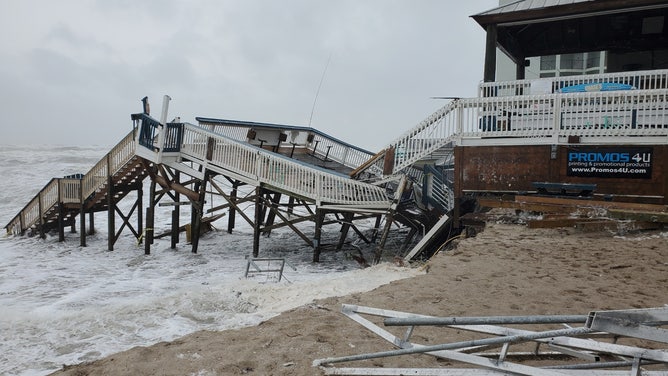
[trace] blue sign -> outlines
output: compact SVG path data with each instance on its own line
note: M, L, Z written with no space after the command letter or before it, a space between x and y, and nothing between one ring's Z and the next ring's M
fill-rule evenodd
M653 152L652 148L644 147L582 147L578 148L569 148L567 158L567 176L590 177L615 178L629 178L650 179L651 175Z

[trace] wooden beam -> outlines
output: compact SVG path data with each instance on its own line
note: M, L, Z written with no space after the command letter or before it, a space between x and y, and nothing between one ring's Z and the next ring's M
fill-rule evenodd
M272 226L271 228L283 227L283 226L287 225L310 246L313 247L314 243L304 234L299 229L294 226L295 223L301 222L309 220L317 220L316 216L314 215L300 218L295 220L291 220L287 218L276 208L272 207L271 210L284 222L281 224L277 224ZM268 230L266 228L260 231Z
M515 201L519 203L533 203L548 204L581 207L594 207L610 209L620 209L635 210L659 212L664 212L668 211L668 206L663 205L636 203L620 202L597 200L571 199L555 197L535 196L530 196L516 196Z
M581 223L587 222L594 221L594 219L586 218L557 218L553 219L547 219L531 220L527 221L527 228L554 228L573 227L577 227Z
M575 206L565 206L554 204L532 203L518 202L484 198L479 198L478 203L481 207L496 208L507 208L532 212L547 213L555 213L570 214L576 211L580 214L585 215L591 215L596 213L596 208L579 208Z
M356 176L385 155L386 149L383 149L377 153L368 160L358 167L352 171L351 171L349 175L351 178L355 178Z
M576 224L575 228L581 231L586 232L592 232L607 231L618 232L619 228L619 222L611 220L595 220L597 221L581 222Z
M648 222L657 223L668 223L668 212L661 212L639 211L620 209L608 209L608 215L613 218L627 220L631 220Z
M159 175L155 175L155 181L161 186L167 189L175 190L174 191L184 195L194 202L198 202L200 198L199 194L185 187L180 184L173 182L171 182L165 178Z

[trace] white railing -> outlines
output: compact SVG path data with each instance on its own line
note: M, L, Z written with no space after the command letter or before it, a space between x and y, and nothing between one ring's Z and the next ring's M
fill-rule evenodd
M461 108L458 99L450 102L437 111L413 128L403 134L391 143L389 147L394 147L394 157L393 172L397 172L410 165L418 161L425 156L437 150L448 143L459 131L458 113L457 109Z
M312 153L318 155L321 159L334 161L350 168L355 169L368 160L374 154L341 141L333 137L319 133L304 127L299 129L288 126L282 129L280 125L275 125L270 128L277 130L282 130L287 133L294 131L302 132L311 134L313 138L311 142L304 142L304 144L299 146L305 148ZM239 141L247 141L248 130L253 129L252 125L219 124L205 121L201 121L200 126L217 134Z
M314 200L319 204L341 204L358 205L370 208L388 208L392 202L383 188L374 186L350 179L344 176L317 168L294 160L220 135L190 124L185 124L181 153L191 158L207 162L207 168L221 173L232 172L240 179L245 179L247 183L254 184L260 183L310 199ZM210 159L206 158L209 151Z
M486 98L474 98L459 100L458 111L453 111L459 118L461 124L459 136L463 138L498 137L508 137L507 143L511 144L519 138L551 138L553 143L565 143L568 136L596 137L602 140L612 137L668 136L668 88L654 90L640 90L596 92ZM665 144L666 140L657 139L656 142Z
M597 142L619 142L619 137L629 137L626 141L631 143L650 142L663 144L668 142L668 89L647 90L628 90L536 95L468 98L452 101L392 143L395 153L393 174L398 172L450 143L460 144L464 141L489 139L494 138L497 144L519 144L540 143L567 144L569 136L588 137Z
M321 156L321 158L334 161L350 168L355 169L368 160L373 154L339 141L319 134L314 134L314 141L309 145L309 149L316 154Z
M80 184L81 180L74 178L58 178L59 184L59 201L63 203L80 203Z
M629 85L638 90L647 90L668 88L668 70L647 70L643 71L624 72L558 77L496 82L486 82L479 84L478 97L485 97L509 96L524 95L549 94L558 92L562 88L576 85L605 83L624 84Z
M245 141L247 138L249 127L234 126L230 125L226 125L211 123L203 122L199 124L203 128L232 139L240 141Z

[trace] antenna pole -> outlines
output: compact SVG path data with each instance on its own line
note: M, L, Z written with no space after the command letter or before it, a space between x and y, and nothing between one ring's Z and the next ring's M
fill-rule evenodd
M321 87L323 83L326 72L331 60L331 52L330 54L325 67L318 86L315 96L312 108L309 119L308 125L310 128L312 120L317 100Z

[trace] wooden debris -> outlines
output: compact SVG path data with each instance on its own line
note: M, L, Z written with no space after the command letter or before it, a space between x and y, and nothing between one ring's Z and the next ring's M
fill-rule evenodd
M579 224L596 220L592 218L567 217L569 218L546 218L526 221L529 228L549 228L572 227L577 227Z
M609 209L608 214L611 218L640 221L648 222L653 223L668 223L668 212L640 211L620 209Z
M649 230L662 228L664 223L668 223L668 206L651 204L607 201L592 199L582 199L525 195L515 196L513 200L498 198L478 198L478 204L482 207L512 209L543 214L543 218L529 220L526 225L530 228L548 228L571 227L587 232L604 231L612 231L618 233L624 233L630 231ZM469 218L463 217L462 223L468 221L473 223L481 218Z

